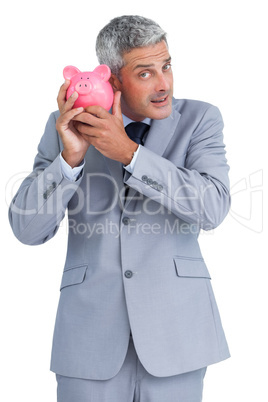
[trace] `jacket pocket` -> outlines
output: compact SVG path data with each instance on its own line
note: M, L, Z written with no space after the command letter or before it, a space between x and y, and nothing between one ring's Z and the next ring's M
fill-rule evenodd
M198 278L204 278L211 279L211 278L203 258L180 257L179 257L174 257L173 259L175 264L176 272L179 277Z
M78 266L67 268L64 270L61 283L60 290L68 286L77 285L75 284L80 284L84 281L86 274L87 269L88 265L80 265L82 266Z

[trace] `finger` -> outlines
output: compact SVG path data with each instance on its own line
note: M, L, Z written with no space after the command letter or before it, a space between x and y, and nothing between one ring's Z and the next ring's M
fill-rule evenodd
M99 130L92 126L78 122L77 123L76 121L75 126L78 132L84 136L85 138L89 137L94 138L94 137L98 138L100 135L100 134Z
M85 113L80 114L80 115L75 117L74 120L77 121L87 124L91 126L100 127L102 126L103 119L110 117L110 114L104 109L98 106L91 106L86 108L85 109Z
M73 92L70 97L66 101L67 94L67 90L70 84L70 80L66 80L60 89L57 100L59 109L61 113L64 113L72 109L76 100L77 100L78 96L79 96L77 92Z
M68 125L70 121L74 119L74 117L83 112L83 107L79 107L79 108L72 109L69 111L61 115L58 121L59 126L66 126Z
M120 91L116 91L114 96L114 100L112 110L112 114L120 118L122 118L121 105L121 93Z
M85 112L78 115L76 115L73 119L74 121L87 124L91 125L92 119L93 116L87 112L85 113Z
M106 118L110 115L108 111L102 107L98 105L93 105L85 108L85 111L90 114L98 118Z
M67 90L70 84L70 82L71 81L67 80L61 86L58 95L57 100L59 108L60 110L63 107L66 101L66 96Z
M72 93L70 97L66 100L65 101L65 102L62 108L63 113L70 111L73 107L76 100L77 100L78 96L79 96L77 92L76 91Z

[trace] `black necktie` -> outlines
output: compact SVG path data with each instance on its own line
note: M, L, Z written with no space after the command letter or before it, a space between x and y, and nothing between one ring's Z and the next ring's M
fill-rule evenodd
M148 130L149 129L149 125L145 123L139 122L133 122L129 124L125 127L126 134L127 133L129 137L129 138L138 144L144 145L143 144L143 138L145 134ZM125 198L126 198L128 194L129 188L126 184L125 186Z
M149 125L145 123L139 122L132 122L125 127L125 131L126 131L130 139L139 144L143 145L143 138L145 134L148 130L149 129Z

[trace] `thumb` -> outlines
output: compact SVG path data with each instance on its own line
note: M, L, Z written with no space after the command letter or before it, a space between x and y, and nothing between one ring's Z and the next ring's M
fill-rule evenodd
M116 91L114 96L114 100L112 110L112 114L116 116L117 117L122 119L121 104L121 93L120 91Z

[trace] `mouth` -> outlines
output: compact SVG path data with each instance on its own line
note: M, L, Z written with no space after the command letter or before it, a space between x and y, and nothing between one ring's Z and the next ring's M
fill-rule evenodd
M151 100L151 103L155 104L153 105L158 105L163 106L167 104L168 102L168 95L164 96L164 97Z

